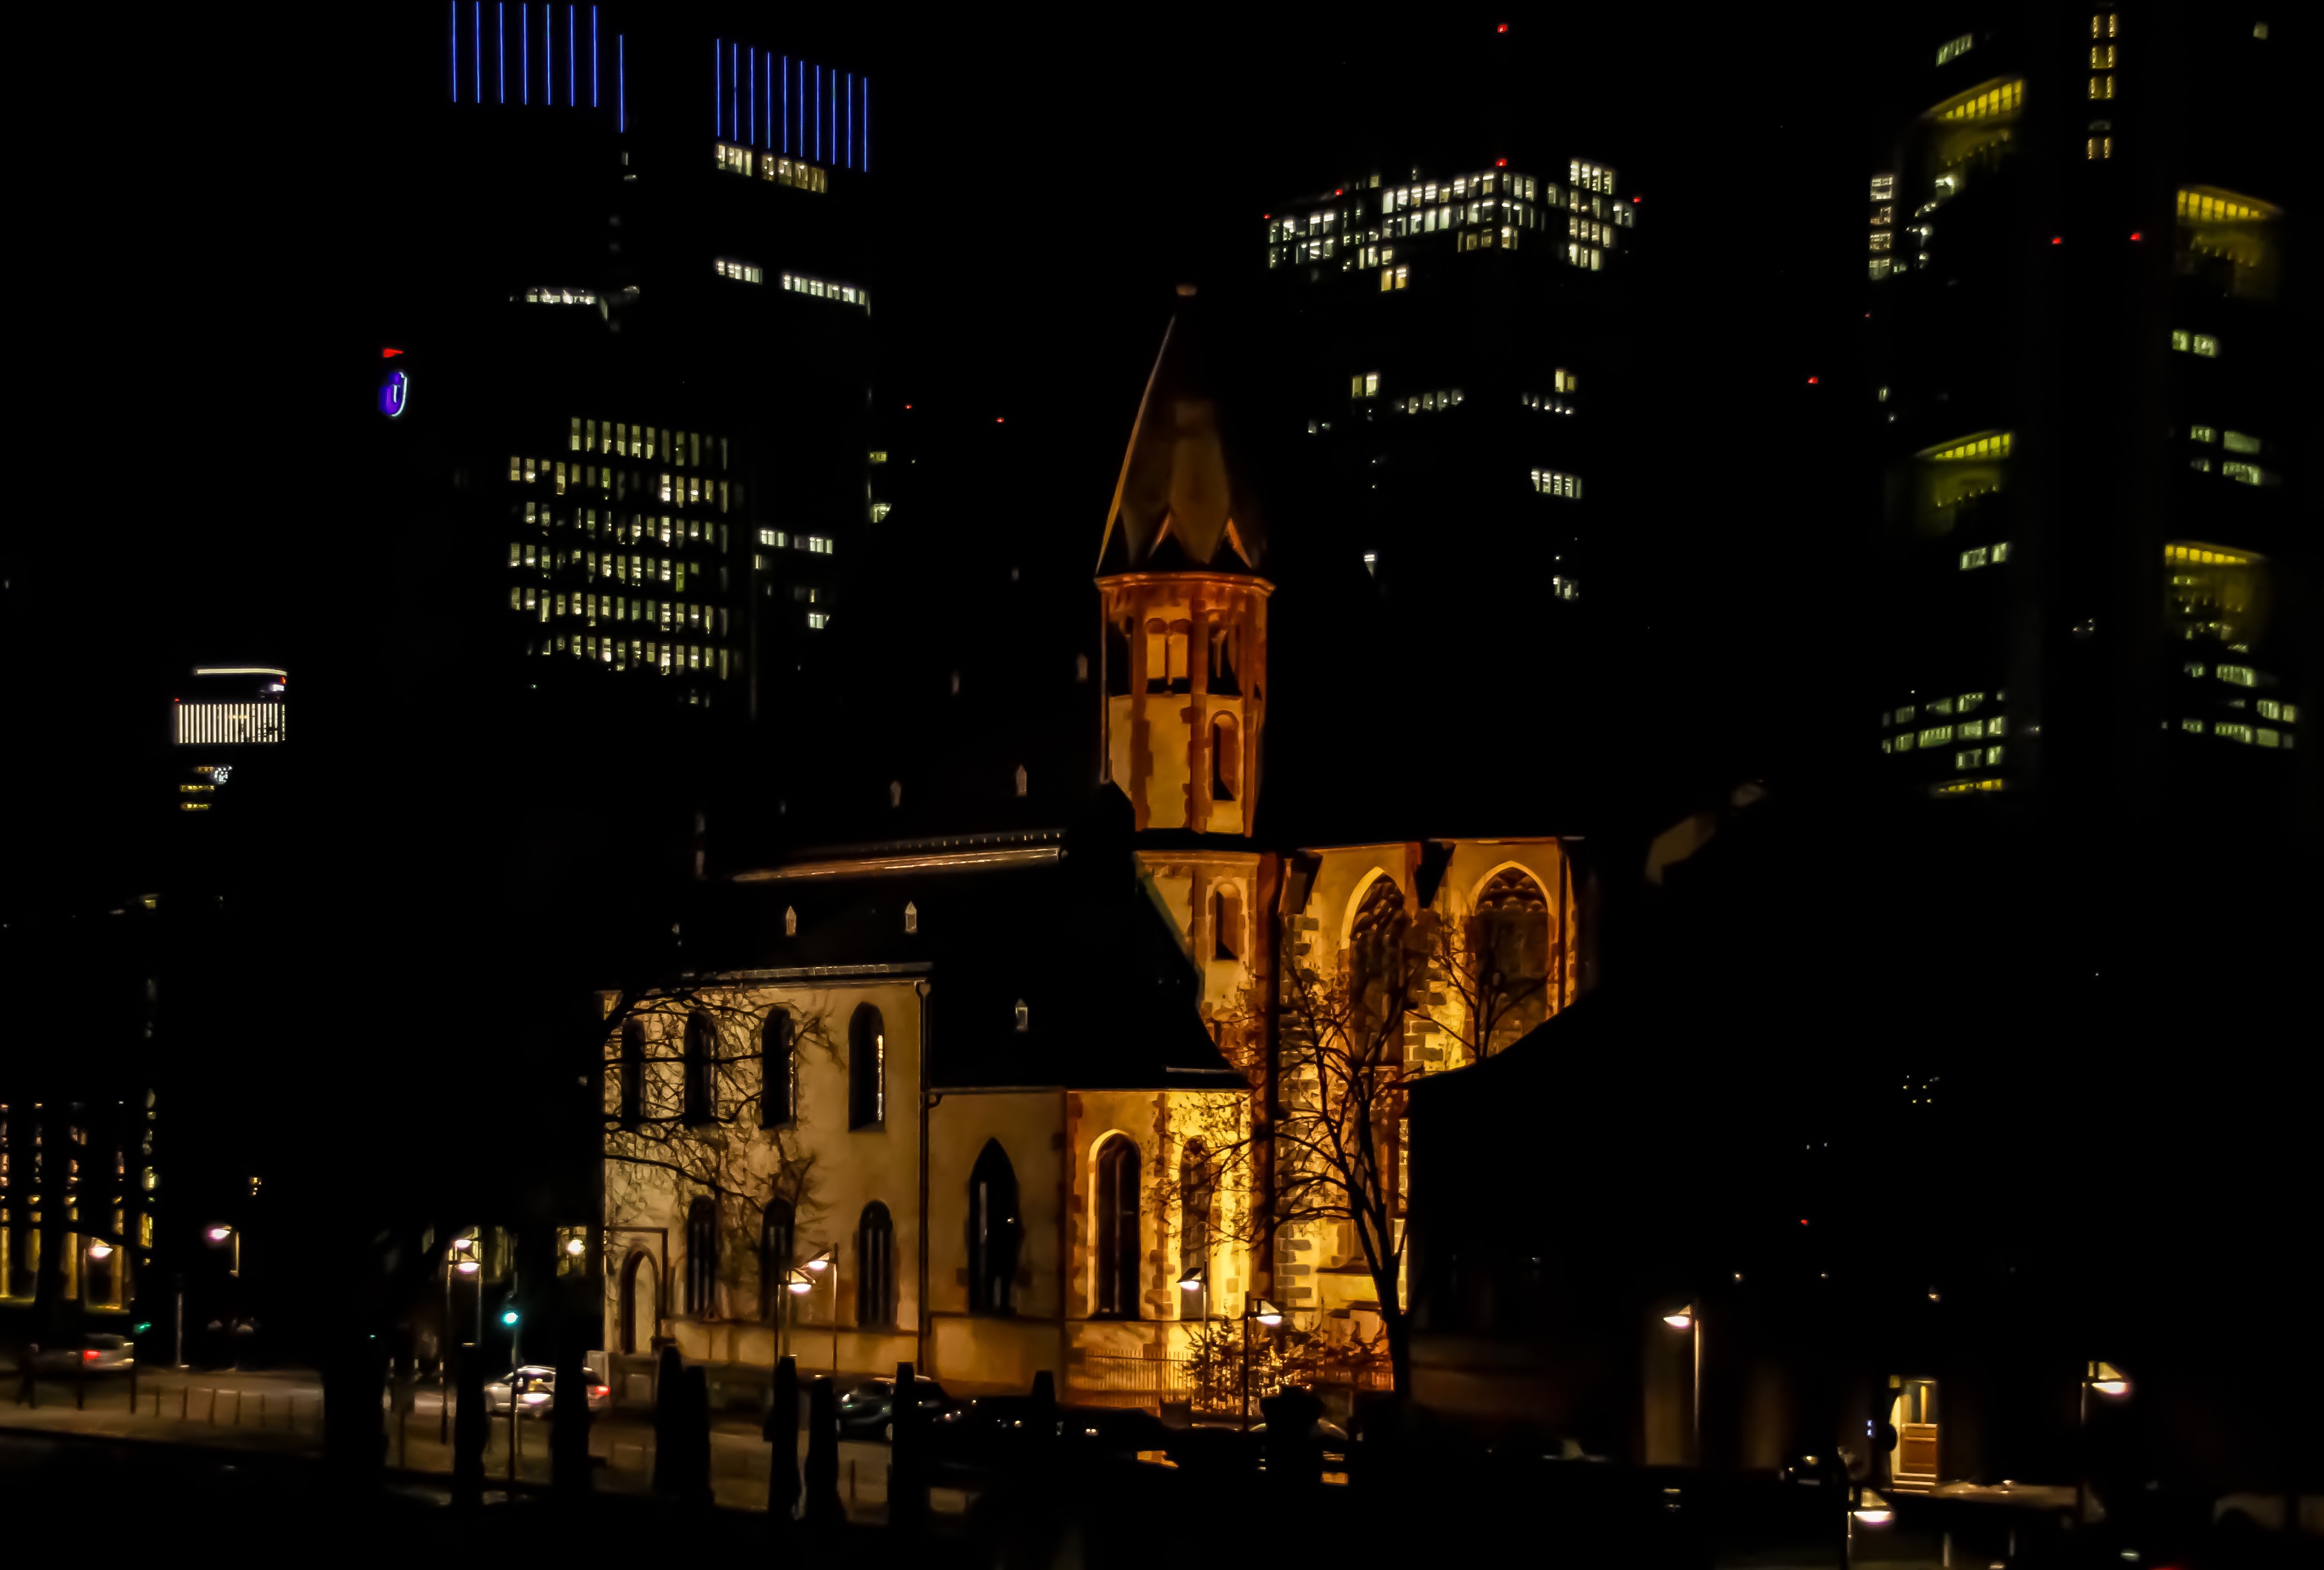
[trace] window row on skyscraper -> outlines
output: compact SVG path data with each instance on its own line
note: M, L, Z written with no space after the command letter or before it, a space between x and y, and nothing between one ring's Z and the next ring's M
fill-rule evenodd
M714 268L718 276L739 282L757 284L764 282L764 269L757 264L727 258L718 258L714 263Z
M696 631L706 635L724 635L729 632L728 610L695 602L648 598L633 599L609 594L559 592L532 587L511 588L511 609L535 614L542 623L570 617L595 628L602 616L606 622L642 622L666 632Z
M570 419L569 450L603 453L667 462L678 467L706 467L706 451L721 470L728 466L726 439L696 431L672 431L667 428L595 420L576 416Z
M567 288L529 288L523 297L524 302L573 305L595 305L598 298L593 291Z
M611 552L552 550L545 546L511 542L509 567L513 569L530 569L547 573L571 568L585 570L587 581L595 582L602 576L608 580L633 584L666 583L682 592L690 577L699 585L707 576L706 568L680 559Z
M786 291L806 294L817 299L827 299L859 307L868 313L870 307L868 291L858 286L843 284L808 276L786 272L781 276L781 287Z
M818 193L828 192L828 170L803 159L759 152L722 141L715 145L715 165L723 171Z
M607 541L627 544L655 540L667 545L700 540L708 549L724 553L729 542L728 526L697 518L604 510L601 520L599 508L570 508L560 513L546 503L523 502L519 516L524 527L541 532L569 527L597 539L602 522L603 536Z
M656 473L511 455L508 478L513 485L547 481L558 495L567 494L569 486L577 491L593 490L615 500L651 497L674 505L715 505L721 512L728 511L740 489L727 481L711 479L701 476Z
M555 634L527 643L526 654L548 657L567 654L621 671L638 670L669 675L683 672L695 672L724 679L741 674L743 660L740 651L696 643L678 644L654 640L592 634Z
M1536 468L1531 471L1533 489L1537 493L1566 499L1580 499L1582 495L1582 481L1580 476L1557 471Z

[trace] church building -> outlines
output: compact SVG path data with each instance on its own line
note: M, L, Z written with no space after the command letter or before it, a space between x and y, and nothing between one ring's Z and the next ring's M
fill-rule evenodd
M1270 710L1268 540L1206 375L1193 300L1183 298L1144 387L1101 540L1095 588L1102 640L1071 652L1073 711L1098 719L1090 771L1039 799L1019 762L1005 813L897 766L881 803L908 836L851 833L782 799L771 810L807 820L779 852L705 880L684 924L686 974L605 999L605 1344L619 1399L644 1399L653 1354L664 1344L745 1389L787 1353L805 1371L870 1376L908 1360L956 1392L1022 1388L1043 1369L1076 1401L1219 1404L1222 1358L1259 1311L1271 1316L1264 1363L1378 1390L1389 1383L1388 1322L1404 1298L1402 1088L1410 1078L1489 1055L1567 1005L1589 985L1588 874L1555 832L1433 838L1397 816L1375 836L1304 845L1272 827L1303 815L1264 796ZM1354 1203L1312 1158L1314 1120L1338 1104L1329 1042L1362 1041L1384 1085L1352 1169L1376 1178L1379 1205Z

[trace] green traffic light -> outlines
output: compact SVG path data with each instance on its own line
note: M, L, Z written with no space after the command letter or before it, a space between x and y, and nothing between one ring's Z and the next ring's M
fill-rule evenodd
M135 1333L142 1334L151 1330L152 1326L151 1322L140 1322L134 1326Z
M519 1312L512 1307L504 1311L501 1317L503 1325L513 1325L519 1322Z

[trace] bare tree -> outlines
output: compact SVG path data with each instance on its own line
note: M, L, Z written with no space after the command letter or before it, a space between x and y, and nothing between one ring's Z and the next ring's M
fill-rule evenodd
M1250 1185L1266 1197L1240 1212L1242 1245L1264 1251L1277 1235L1327 1240L1370 1275L1381 1328L1378 1344L1296 1331L1273 1337L1264 1362L1270 1379L1363 1377L1354 1371L1384 1359L1397 1389L1409 1389L1410 1309L1405 1281L1405 1122L1410 1086L1425 1075L1466 1065L1506 1046L1554 1006L1545 911L1482 907L1459 920L1425 908L1409 919L1398 909L1353 937L1345 951L1322 966L1291 950L1274 985L1271 1012L1263 977L1222 1019L1221 1044L1265 1095L1265 1039L1273 1032L1275 1087L1271 1122L1212 1114L1181 1136L1200 1141L1222 1184ZM1240 1375L1240 1329L1234 1335L1196 1337L1196 1380L1221 1377L1228 1357Z

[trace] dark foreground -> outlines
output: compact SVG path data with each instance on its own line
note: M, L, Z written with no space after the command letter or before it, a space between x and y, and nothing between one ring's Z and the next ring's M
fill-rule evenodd
M480 1507L456 1509L441 1475L390 1471L376 1487L347 1492L315 1457L83 1436L0 1432L0 1504L12 1564L86 1563L508 1565L549 1555L586 1555L595 1562L777 1565L806 1570L1165 1570L1314 1547L1431 1570L1512 1563L1594 1570L2286 1570L2324 1564L2317 1541L2216 1528L2200 1513L2154 1508L2082 1530L1982 1519L1906 1507L1891 1531L1859 1536L1851 1550L1814 1501L1735 1484L1617 1469L1526 1478L1449 1470L1421 1456L1350 1488L1303 1491L1152 1465L1060 1466L995 1476L964 1516L932 1516L915 1532L864 1524L782 1529L764 1513L685 1506L603 1491L576 1502L540 1488L491 1489Z

